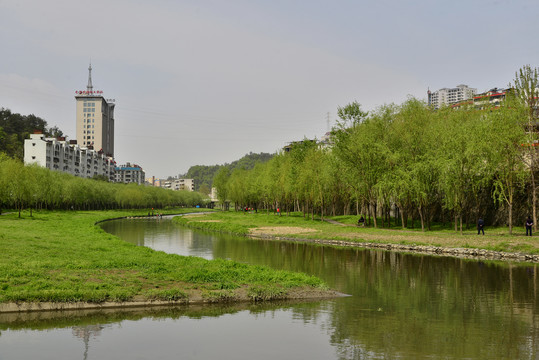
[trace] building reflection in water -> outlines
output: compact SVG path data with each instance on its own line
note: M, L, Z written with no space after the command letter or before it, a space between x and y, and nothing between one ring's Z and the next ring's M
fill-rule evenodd
M75 337L81 338L84 342L84 349L83 360L87 360L89 347L90 338L94 338L101 335L101 331L106 327L103 325L89 325L87 326L76 326L72 328L72 332Z

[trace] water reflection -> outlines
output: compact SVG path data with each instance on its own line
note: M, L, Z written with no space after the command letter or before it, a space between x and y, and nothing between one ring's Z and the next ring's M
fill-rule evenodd
M73 335L82 339L84 343L84 348L83 359L86 360L88 359L88 354L90 339L101 335L101 331L106 327L103 325L90 325L86 326L76 326L72 328Z
M195 236L207 240L198 242L189 237L188 247L184 243L176 248L175 252L187 255L210 249L212 258L223 258L280 269L305 272L322 278L333 288L354 296L334 301L335 309L330 313L331 342L345 358L360 358L366 354L391 354L396 357L414 353L431 356L486 358L486 357L533 358L537 355L537 265L477 261L462 259L399 253L377 250L338 248L299 243L220 236L197 231ZM145 246L154 247L154 238L147 229Z
M168 218L160 219L129 219L105 222L100 224L105 231L110 232L120 237L126 241L141 246L146 246L156 250L183 255L191 255L209 259L213 258L211 249L213 244L218 238L212 234L195 234L189 229L183 228L176 225Z
M328 359L334 357L334 351L324 331L330 310L325 310L328 305L313 302L301 303L288 301L269 304L239 304L146 308L142 309L98 310L33 313L23 323L24 315L20 314L1 317L0 358L13 359L76 359L170 359L174 358L191 359L264 359L287 358L291 352L302 359L299 346L303 347L314 341L309 348L301 352L313 359ZM23 328L23 333L16 331Z
M176 227L171 221L127 221L106 222L103 228L135 244L173 253L211 258L223 258L281 269L304 272L321 277L333 288L353 296L329 301L316 302L218 305L55 313L0 314L0 350L10 358L92 358L96 359L133 358L181 358L264 359L287 358L334 359L441 358L454 359L539 359L538 342L537 265L488 262L360 249L333 248L309 244L256 240L211 234ZM27 346L50 340L62 345L55 357L47 357L47 345Z

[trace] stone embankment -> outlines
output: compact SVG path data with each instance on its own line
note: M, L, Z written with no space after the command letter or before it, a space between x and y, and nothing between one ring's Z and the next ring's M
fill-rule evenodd
M357 247L373 249L380 249L394 251L456 257L461 258L481 260L496 260L507 261L528 262L539 263L539 255L520 253L505 252L473 248L455 248L426 245L394 244L381 243L361 242L338 240L308 239L304 239L287 237L283 237L261 234L259 235L250 235L250 237L257 238L293 241L314 243L328 245L346 247Z

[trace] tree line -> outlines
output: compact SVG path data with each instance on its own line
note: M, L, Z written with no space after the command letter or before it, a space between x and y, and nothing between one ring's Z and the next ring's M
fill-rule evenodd
M252 169L258 162L265 162L272 158L274 154L264 153L254 153L250 152L241 158L229 164L219 165L197 165L191 166L186 174L180 176L180 178L191 178L195 180L195 190L209 195L209 193L213 185L213 179L215 175L221 168L226 167L230 170L233 170L237 168Z
M369 113L362 111L360 103L354 102L338 109L339 122L332 130L330 144L326 146L316 141L304 140L293 145L288 152L282 151L266 163L257 164L252 170L221 168L213 180L221 203L232 201L237 207L252 207L258 209L279 209L281 213L301 210L306 217L363 213L374 226L390 226L392 221L398 221L404 229L418 219L423 230L429 229L433 222L454 223L455 230L462 232L464 222L468 227L482 217L489 224L507 224L511 233L513 224L522 224L527 214L532 214L536 225L536 184L537 106L537 70L526 66L517 73L514 86L501 104L489 105L487 101L479 108L471 104L435 109L412 97L400 105L384 105Z
M81 178L65 173L54 171L35 165L25 165L19 160L0 152L0 209L16 209L19 213L19 218L23 209L44 209L89 210L151 208L161 209L171 206L188 206L205 205L206 199L199 192L179 191L135 184L124 184Z

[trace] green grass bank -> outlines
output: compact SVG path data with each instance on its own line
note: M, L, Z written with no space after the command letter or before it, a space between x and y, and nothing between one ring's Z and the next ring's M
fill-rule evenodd
M288 217L285 213L280 216L274 213L258 212L218 212L205 215L191 215L174 219L178 223L189 227L244 235L292 239L325 240L346 243L397 244L407 246L437 247L452 249L459 248L511 253L523 253L533 255L539 254L539 238L525 236L525 229L513 228L513 235L509 235L507 227L487 227L485 231L486 235L478 236L475 227L464 231L462 235L450 227L439 224L433 226L433 230L424 232L418 227L414 229L401 229L400 224L393 223L390 229L384 228L356 227L358 216L345 216L327 217L326 220L333 220L334 222L315 220L304 218L302 213L292 213Z
M112 218L147 215L148 210L134 211L102 211L34 212L32 218L25 212L20 220L15 213L0 216L0 310L7 304L34 304L38 303L61 304L102 304L107 303L118 304L162 302L214 302L248 300L255 301L287 298L332 296L333 294L320 279L304 274L273 270L266 267L245 265L237 262L222 260L208 260L165 253L127 243L95 226L96 222ZM163 214L194 211L191 209L163 211Z

